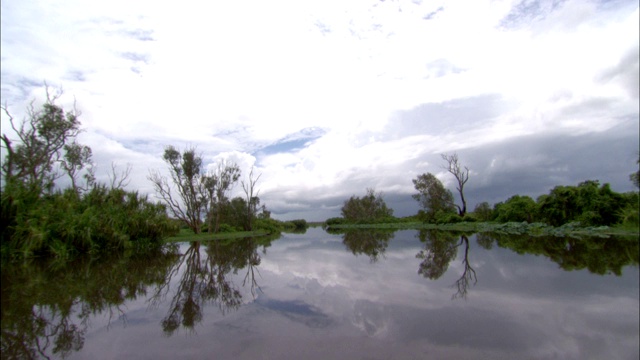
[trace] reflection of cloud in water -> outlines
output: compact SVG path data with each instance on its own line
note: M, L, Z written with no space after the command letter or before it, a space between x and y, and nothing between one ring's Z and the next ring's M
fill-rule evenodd
M356 300L354 307L354 317L353 324L370 336L385 336L388 331L388 326L390 317L383 304L373 302L365 300Z

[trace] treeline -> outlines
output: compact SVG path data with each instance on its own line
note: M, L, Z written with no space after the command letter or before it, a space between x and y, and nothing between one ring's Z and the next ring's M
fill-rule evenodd
M568 223L577 222L584 226L610 226L620 224L638 225L638 192L618 193L613 191L608 184L600 185L598 180L589 180L580 183L576 186L556 186L547 194L539 196L536 200L528 196L514 195L504 202L500 202L491 207L485 202L478 204L475 209L473 215L477 219L485 221L510 222L540 222L555 226L560 226Z
M422 207L416 215L400 219L393 217L393 211L387 207L380 193L376 194L373 189L367 189L367 194L362 197L353 196L344 202L341 212L342 217L328 219L325 225L354 224L374 224L421 221L426 223L439 224L480 221L505 223L512 222L544 223L551 226L560 226L573 223L583 226L608 226L619 225L638 228L639 220L639 197L638 192L617 193L611 189L609 184L600 184L598 180L588 180L580 183L576 186L556 186L547 194L539 196L536 200L528 196L515 195L503 202L496 203L492 207L487 201L477 205L472 212L467 212L463 191L464 185L468 180L468 167L463 172L458 162L458 158L455 154L450 156L442 155L448 164L445 168L457 179L457 189L460 195L461 205L455 204L452 192L444 187L441 181L430 173L419 175L413 182L417 193L412 196ZM638 173L632 173L629 179L638 187Z
M98 253L103 251L153 247L159 245L164 237L177 233L180 224L168 217L165 206L151 201L135 192L125 191L121 187L126 181L126 172L119 179L115 169L110 186L96 182L91 161L91 149L75 142L80 129L80 122L76 111L66 112L54 102L60 96L47 94L47 100L41 109L28 108L26 119L17 123L6 107L2 107L18 139L11 139L4 133L1 138L3 150L7 153L2 162L1 173L2 192L0 198L0 246L3 259L8 258L50 255L65 258L77 253ZM60 189L58 181L65 176L71 185L65 189Z

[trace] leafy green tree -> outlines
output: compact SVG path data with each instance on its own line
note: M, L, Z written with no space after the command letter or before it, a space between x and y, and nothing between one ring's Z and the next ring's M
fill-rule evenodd
M483 202L476 205L473 212L474 216L480 221L488 221L492 220L493 216L493 211L491 207L488 202Z
M534 218L537 211L537 206L535 201L531 197L527 196L514 195L505 202L496 204L494 211L497 221L502 222L521 222L525 221L530 223L534 221Z
M443 167L456 178L457 184L456 188L460 196L462 206L454 205L458 208L458 213L462 218L466 214L467 208L466 201L464 195L464 186L468 180L469 176L469 169L465 166L463 170L459 161L458 155L455 153L451 155L442 154L442 158L447 162L447 166Z
M558 226L569 222L578 221L584 225L598 226L615 224L621 221L621 213L628 203L623 195L612 191L609 184L600 185L598 180L589 180L581 183L577 186L556 186L549 194L538 197L539 212L542 220L554 226Z
M455 211L453 203L453 194L443 186L442 182L429 172L418 176L417 178L412 180L415 188L419 193L411 196L419 202L423 209L427 221L432 222L434 221L438 212L450 213Z
M18 139L11 140L5 133L0 137L7 153L2 163L2 184L0 226L2 256L22 258L41 255L51 256L66 260L78 253L96 253L108 250L122 250L132 248L147 248L158 245L163 237L173 233L176 229L168 217L164 205L150 203L146 198L119 188L120 183L110 189L103 185L95 183L91 165L91 149L76 142L80 124L76 111L66 112L54 103L60 94L51 96L47 90L47 100L42 109L36 111L32 104L28 110L28 118L18 126L5 106L3 108ZM66 174L70 177L71 186L63 190L55 181ZM77 181L82 173L87 184L83 188Z
M204 185L203 192L208 200L209 207L207 215L209 228L209 232L219 232L220 218L229 202L228 197L228 193L239 179L241 174L240 170L237 164L233 163L220 162L215 171L208 174L203 177Z
M65 113L64 109L55 103L61 94L51 95L47 88L47 99L40 110L36 110L32 103L27 110L27 118L18 125L6 106L0 107L6 114L17 137L17 144L4 133L1 138L2 142L7 154L2 164L3 186L11 186L18 183L31 193L37 195L49 193L53 190L56 180L62 176L57 165L61 163L71 177L75 188L75 176L77 172L90 162L91 150L76 143L75 139L80 131L80 123L77 111L70 111Z
M367 190L367 194L361 198L359 197L353 196L348 200L345 201L341 211L342 215L347 221L355 223L374 223L379 222L387 218L392 217L393 213L392 209L388 208L380 193L376 194L374 189L368 188Z
M201 156L197 154L194 148L187 149L182 153L173 146L167 146L165 150L163 158L168 165L172 183L177 192L177 198L174 192L166 177L155 171L150 172L148 179L153 183L156 193L167 206L172 215L182 221L196 234L201 233L202 221L203 217L207 208L207 200L203 195L203 161Z

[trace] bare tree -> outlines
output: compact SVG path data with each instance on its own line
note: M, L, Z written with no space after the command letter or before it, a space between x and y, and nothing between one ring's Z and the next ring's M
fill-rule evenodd
M116 168L117 168L116 164L112 162L111 165L111 173L108 174L110 182L111 189L121 189L125 187L129 184L130 180L129 176L132 170L132 165L129 163L127 163L126 168L122 171L118 172Z
M255 192L255 186L261 175L261 174L254 178L254 169L252 166L247 182L241 181L244 192L246 196L247 210L246 229L244 230L251 231L252 229L252 220L256 213L259 202L258 194L259 192Z
M172 182L178 194L177 199L172 192L172 188L166 178L156 171L151 171L148 178L153 184L157 195L165 202L173 216L181 220L196 234L201 233L202 217L206 208L206 203L207 199L202 196L203 191L202 157L196 154L195 148L188 149L181 153L172 146L168 146L165 150L163 158L169 166L170 174Z
M460 194L462 206L455 205L458 209L459 215L463 217L466 213L466 202L463 191L465 183L468 181L469 173L469 169L465 166L463 170L459 162L458 155L455 153L451 155L443 154L441 155L444 160L447 161L447 166L442 167L449 172L454 175L457 181L457 186L456 188Z

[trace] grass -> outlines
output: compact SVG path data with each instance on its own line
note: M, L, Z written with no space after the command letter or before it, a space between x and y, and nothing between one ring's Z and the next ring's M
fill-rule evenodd
M251 237L260 237L264 236L269 235L267 231L260 230L256 231L250 231L234 232L222 233L210 234L205 232L198 234L194 234L192 230L186 229L181 229L179 234L175 236L166 238L163 240L168 243L173 242L207 241L214 240L221 240L242 238Z

